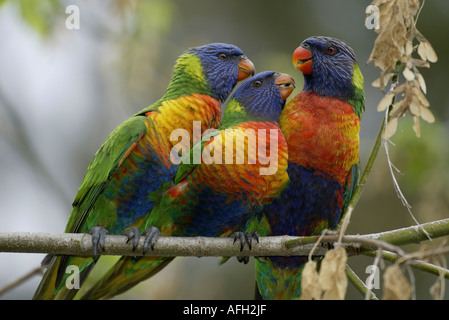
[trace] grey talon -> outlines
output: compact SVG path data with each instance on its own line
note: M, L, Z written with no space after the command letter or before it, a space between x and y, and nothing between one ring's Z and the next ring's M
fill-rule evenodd
M92 237L93 253L94 259L97 260L99 255L99 251L98 249L100 248L104 250L105 248L105 238L108 233L109 233L108 230L100 226L96 226L92 228L91 229L89 233Z
M160 237L161 233L159 229L153 226L148 227L143 233L145 237L145 239L143 247L143 253L147 252L147 251L149 247L153 250L154 250L154 246Z
M133 227L131 228L126 230L121 233L127 236L127 240L126 243L127 243L132 240L132 245L133 251L135 251L137 247L141 236L140 231L137 227Z

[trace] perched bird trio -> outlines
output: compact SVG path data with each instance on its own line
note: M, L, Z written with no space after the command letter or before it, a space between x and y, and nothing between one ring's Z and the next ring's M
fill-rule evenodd
M65 233L91 233L94 248L92 257L48 255L44 260L47 269L32 299L107 299L124 292L163 269L175 257L121 257L102 278L88 288L79 290L66 286L67 266L74 265L79 268L81 285L85 282L100 256L106 234L125 234L136 248L141 235L145 237L143 250L151 250L160 236L190 236L235 237L242 246L261 236L291 235L299 236L320 234L323 230L336 228L359 179L359 141L360 121L364 108L363 78L352 49L340 40L328 37L316 36L305 39L293 54L293 63L304 75L304 89L287 102L296 85L291 75L270 71L255 74L254 65L237 46L228 44L214 43L189 49L178 58L168 88L161 99L131 117L115 129L97 152L89 166L75 198ZM301 294L301 271L306 261L304 257L279 257L256 257L256 297L263 299L296 299ZM173 135L174 131L183 133L181 142L178 135ZM242 84L230 95L240 80Z

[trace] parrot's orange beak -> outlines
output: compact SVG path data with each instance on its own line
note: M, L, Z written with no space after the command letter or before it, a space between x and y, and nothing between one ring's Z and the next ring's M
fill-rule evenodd
M294 67L299 69L303 74L311 74L312 72L312 67L313 63L312 58L312 52L300 46L294 51L293 56L293 61Z
M275 79L275 83L279 88L282 99L285 101L290 95L295 88L295 82L293 78L289 75L284 73L280 73Z
M238 64L238 72L237 81L240 81L254 75L255 69L254 65L246 56L242 56Z

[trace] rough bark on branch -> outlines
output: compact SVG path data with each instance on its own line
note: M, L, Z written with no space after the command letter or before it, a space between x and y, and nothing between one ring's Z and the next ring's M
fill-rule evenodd
M234 243L233 238L183 237L161 237L155 246L154 250L150 250L144 255L155 256L220 256L224 257L241 256L277 256L308 255L318 237L272 236L274 237L260 237L260 243L253 242L253 247L250 251L246 245L241 252L239 243ZM45 253L88 256L92 254L92 243L90 234L71 234L65 233L59 234L27 232L0 232L0 252ZM402 245L408 243L415 243L426 239L422 234L421 227L425 230L434 238L449 235L449 218L420 225L421 229L414 226L380 233L354 236L350 235L342 237L342 242L350 254L362 250L371 250L377 246L390 251L391 245ZM104 251L100 250L100 254L106 255L143 256L142 249L144 238L140 239L139 246L133 252L131 243L126 243L126 236L118 235L108 235L106 239ZM322 238L322 242L334 242L338 241L338 235L327 235ZM314 250L314 255L323 255L327 248L319 246Z
M107 235L105 242L105 250L100 249L100 255L145 256L196 256L200 257L211 256L220 256L224 257L243 256L306 255L311 251L313 243L300 247L288 249L285 244L287 241L299 238L290 236L260 237L259 243L253 241L252 250L248 249L247 244L241 252L240 245L231 238L193 237L160 237L153 250L148 250L144 255L142 249L144 237L140 239L138 247L133 251L131 243L126 243L128 237L121 235ZM92 255L92 240L90 234L81 234L63 233L59 234L30 232L0 232L0 252L44 253L88 256ZM317 248L317 255L324 254L325 249Z

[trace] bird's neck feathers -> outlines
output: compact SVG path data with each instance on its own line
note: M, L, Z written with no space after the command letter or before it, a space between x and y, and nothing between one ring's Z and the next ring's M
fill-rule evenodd
M364 96L364 83L363 76L357 63L355 62L351 65L335 65L331 68L327 68L324 64L315 64L313 74L310 75L304 74L304 86L303 90L310 93L312 92L320 96L336 98L343 101L347 102L353 106L354 111L360 118L364 110L365 99Z
M247 113L244 107L235 99L231 98L227 104L223 115L223 119L221 124L220 129L225 129L240 124L244 122L250 121L250 118Z
M195 55L187 52L179 57L174 68L173 75L169 85L163 98L163 100L167 100L179 98L180 96L189 95L193 93L204 94L213 96L209 85L204 74L200 59Z
M361 118L365 108L365 104L364 83L364 79L359 67L357 63L354 63L352 78L352 81L354 90L353 97L347 101L352 105L355 113Z
M274 108L274 106L270 104L270 108L264 106L267 104L261 103L257 103L255 99L245 104L241 102L234 98L231 98L227 104L224 113L222 122L221 127L223 129L246 122L267 122L278 123L279 121L280 114L282 110L284 102L279 102L279 108Z

